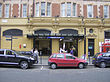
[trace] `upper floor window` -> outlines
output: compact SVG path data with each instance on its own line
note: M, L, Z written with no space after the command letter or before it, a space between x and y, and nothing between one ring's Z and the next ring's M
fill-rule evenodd
M61 6L61 16L64 17L65 15L65 7L66 9L65 5L66 7L65 3L62 3Z
M51 4L52 3L47 3L47 16L50 16L51 14L50 15L51 11L50 12L51 8L51 6L50 8Z
M76 16L76 3L73 3L73 16Z
M23 17L27 17L27 5L25 4L23 4Z
M106 4L104 7L104 18L108 18L108 12L109 14L108 8L109 8Z
M93 9L92 5L88 5L87 8L87 12L88 10L87 15L88 13L88 18L92 18L93 16Z
M8 18L9 16L9 4L6 4L5 7L5 17Z
M35 14L38 18L39 14L39 3L36 3L36 14Z
M41 2L41 16L45 16L45 2Z
M67 4L67 16L71 16L71 3L69 1Z
M36 17L43 16L51 16L51 3L47 2L48 3L44 2L41 2L41 5L38 1L36 4L35 11L35 15ZM40 7L39 6L41 6L41 10Z
M76 3L66 2L68 3L62 3L61 6L61 15L62 17L69 16L76 16L76 9L77 11L76 7Z
M0 17L2 17L2 4L0 4Z

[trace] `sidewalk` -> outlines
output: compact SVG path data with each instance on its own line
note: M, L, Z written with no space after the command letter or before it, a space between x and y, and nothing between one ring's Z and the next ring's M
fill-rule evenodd
M45 66L49 64L48 63L49 56L41 56L40 55L38 64L35 65L41 65ZM89 59L87 59L88 65L93 65L92 62L92 57L90 57L90 62Z

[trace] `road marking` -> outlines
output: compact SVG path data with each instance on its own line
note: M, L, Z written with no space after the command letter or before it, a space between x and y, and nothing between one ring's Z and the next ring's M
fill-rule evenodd
M41 70L43 70L43 66L42 65Z

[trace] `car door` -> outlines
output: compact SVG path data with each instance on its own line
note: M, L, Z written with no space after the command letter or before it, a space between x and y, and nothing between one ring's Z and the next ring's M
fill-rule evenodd
M65 66L64 59L64 54L60 53L62 54L57 54L56 56L56 60L57 66Z
M15 52L10 50L6 50L6 54L5 59L6 57L6 62L9 64L18 64L17 57L16 58L16 53Z
M65 62L67 66L76 66L77 64L77 60L76 62L75 57L69 54L66 54L66 58Z
M5 61L5 57L4 53L5 51L1 49L0 50L0 62L2 65Z
M110 53L107 53L103 54L104 59L109 66L110 64Z

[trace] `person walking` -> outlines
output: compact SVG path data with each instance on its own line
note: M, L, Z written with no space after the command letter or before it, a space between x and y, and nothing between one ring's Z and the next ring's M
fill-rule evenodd
M37 61L38 64L38 59L39 53L37 49L36 48L33 54L33 56Z

